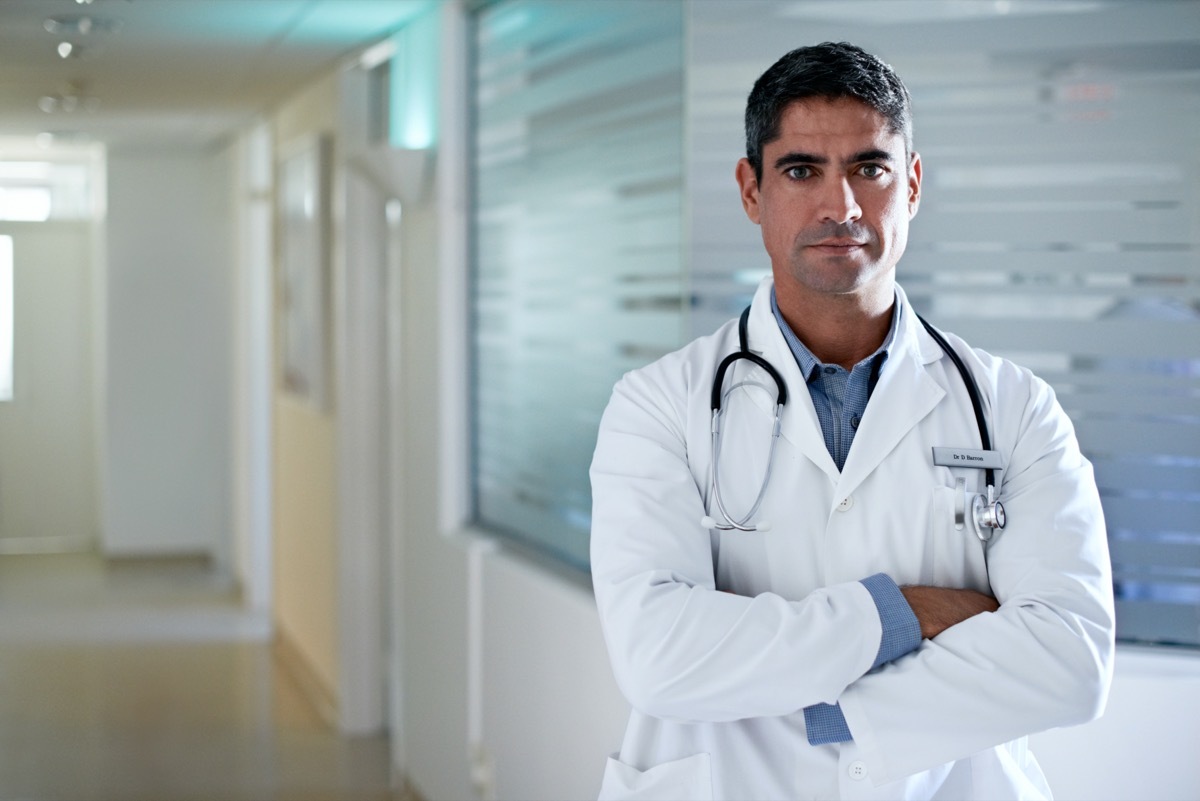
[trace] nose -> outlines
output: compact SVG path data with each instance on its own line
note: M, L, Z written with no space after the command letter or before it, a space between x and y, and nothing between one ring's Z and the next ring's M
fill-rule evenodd
M821 223L827 221L840 224L856 221L861 218L862 211L857 202L853 188L847 176L831 176L824 187L821 197L821 206L819 210Z

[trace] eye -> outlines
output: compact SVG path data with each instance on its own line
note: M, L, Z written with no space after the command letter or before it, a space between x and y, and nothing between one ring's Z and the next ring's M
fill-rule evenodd
M867 178L872 179L883 177L886 171L882 165L870 163L872 164L865 164L860 167L860 174Z
M811 167L807 165L795 165L785 170L785 175L794 180L803 180L812 177L813 172Z

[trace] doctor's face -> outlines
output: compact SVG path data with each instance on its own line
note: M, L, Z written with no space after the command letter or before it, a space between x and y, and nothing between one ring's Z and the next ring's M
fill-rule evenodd
M885 117L856 99L813 98L791 103L782 116L779 137L763 147L761 181L745 158L738 163L736 174L746 214L759 226L771 261L780 302L798 293L819 296L873 293L891 303L895 267L906 247L909 221L917 211L920 193L921 163L915 152L909 159L902 134L890 132Z

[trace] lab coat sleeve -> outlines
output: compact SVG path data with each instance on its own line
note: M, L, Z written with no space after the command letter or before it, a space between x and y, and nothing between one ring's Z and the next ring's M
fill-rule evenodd
M1084 722L1100 715L1106 701L1114 649L1114 614L1110 565L1101 507L1090 464L1080 453L1071 425L1048 386L1005 362L991 378L1005 386L1027 387L1017 430L1001 430L997 442L1015 441L1001 488L1010 523L989 546L987 562L991 589L1001 605L996 613L976 615L924 643L918 650L851 684L837 700L876 783L894 780L1042 730ZM1021 396L1009 391L1004 404L1021 403Z
M872 665L873 669L915 650L921 643L920 624L918 619L893 580L885 574L877 574L861 580L871 593L881 619L882 633L879 651ZM815 745L849 741L853 739L840 705L821 703L803 708L807 737L810 744Z
M616 680L633 707L646 714L675 721L724 721L794 713L804 707L831 698L870 669L880 647L880 618L869 590L857 581L829 586L795 602L772 593L744 597L715 590L711 534L698 523L705 512L699 487L688 466L687 403L690 382L686 362L675 365L674 380L663 380L664 366L632 373L619 382L602 420L591 472L593 495L591 561L597 605Z

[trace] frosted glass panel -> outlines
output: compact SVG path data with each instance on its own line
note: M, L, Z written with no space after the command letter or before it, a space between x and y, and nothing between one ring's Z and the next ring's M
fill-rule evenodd
M475 18L473 247L475 502L478 523L510 535L575 566L586 567L590 516L588 468L600 417L615 381L625 372L679 346L682 332L682 10L674 2L549 2L504 2L484 9Z
M689 176L695 176L690 249L697 299L692 334L706 333L746 304L755 279L769 268L755 227L744 220L730 174L742 151L741 116L746 93L755 77L782 53L801 44L847 39L893 63L914 99L914 145L923 157L926 186L898 277L919 311L978 346L1015 359L1047 378L1076 424L1081 445L1095 465L1108 523L1118 601L1119 638L1200 645L1200 194L1200 148L1200 3L1136 2L1011 4L974 3L974 18L948 13L952 3L895 4L896 12L879 17L880 4L804 2L695 3L689 5Z

